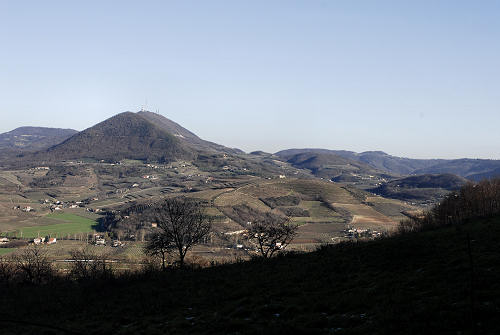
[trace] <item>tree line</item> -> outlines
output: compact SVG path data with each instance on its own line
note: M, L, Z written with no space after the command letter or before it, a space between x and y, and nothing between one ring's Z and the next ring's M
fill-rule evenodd
M423 230L438 226L464 223L470 219L491 217L500 215L500 177L493 179L488 179L475 183L470 182L461 187L458 191L454 191L450 193L438 204L420 216L410 218L401 222L400 227L401 232Z

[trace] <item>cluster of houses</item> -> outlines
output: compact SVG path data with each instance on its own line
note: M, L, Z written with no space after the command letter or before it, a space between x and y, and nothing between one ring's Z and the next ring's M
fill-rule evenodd
M232 231L224 233L225 235L230 236L234 236L235 238L236 244L226 248L227 249L236 249L245 250L247 251L251 249L247 248L246 248L244 244L239 243L239 241L240 235L245 240L248 236L248 230L245 229L243 230ZM251 222L246 223L251 225ZM281 249L281 245L280 243L280 247Z
M65 202L63 202L58 200L54 201L52 201L48 199L44 199L39 202L47 206L48 206L51 212L64 210L62 209L67 208L75 208L84 207L90 202L88 201ZM12 209L16 210L20 210L24 212L32 212L36 211L34 207L29 206L25 206L17 205L12 207Z
M104 246L106 245L106 241L104 237L104 236L98 234L94 234L93 237L93 241L92 243L97 246Z
M125 244L118 240L113 240L111 246L114 247L123 247L124 245Z
M24 212L32 212L36 210L30 206L24 206L16 205L18 206L13 206L12 209L16 210L20 210Z
M99 199L96 197L92 198L90 198L79 201L71 201L65 202L57 200L53 201L46 199L40 202L43 204L49 206L50 211L52 212L56 211L60 211L66 208L74 209L77 208L86 208L87 210L88 211L95 212L99 211L87 207L87 205L89 205L91 201L96 201Z
M57 239L54 237L38 237L29 242L35 245L45 244L49 245L57 243Z
M66 203L58 200L54 202L49 201L51 200L45 199L44 203L49 205L49 210L50 208L51 212L63 210L61 209L66 208L74 208L83 207L86 205L82 203L84 202L79 201L74 203Z
M98 234L94 234L93 237L93 239L91 243L95 245L96 246L106 246L107 244L107 242L103 235ZM126 245L122 242L118 240L115 240L111 241L111 247L122 247Z
M374 230L373 231L369 229L364 229L351 228L344 230L344 237L346 237L350 239L365 238L374 238L379 237L383 234L382 233Z

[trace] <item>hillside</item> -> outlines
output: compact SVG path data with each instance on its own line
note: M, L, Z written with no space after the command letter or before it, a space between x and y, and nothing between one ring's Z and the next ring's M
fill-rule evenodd
M243 153L241 150L237 149L228 148L222 145L203 140L196 135L195 134L169 119L159 114L146 111L141 111L137 113L137 114L143 117L156 125L167 132L177 137L191 146L194 150L212 151L230 153Z
M346 159L357 162L360 162L369 166L374 169L400 175L410 174L417 169L428 167L438 163L443 160L424 160L404 158L388 155L387 153L380 151L370 151L359 153L343 150L313 149L289 149L275 153L280 156L293 154L304 153L329 154L337 155Z
M371 190L371 191L384 197L393 198L403 200L436 200L441 198L452 190L456 190L463 186L467 181L466 179L452 174L427 174L421 175L411 176L390 181L383 184L378 187Z
M44 127L20 127L11 131L0 134L0 150L6 150L14 152L26 152L46 149L62 142L73 135L77 133L77 131L72 129L48 128Z
M69 333L80 334L112 333L117 334L155 333L196 334L419 334L498 334L500 330L497 318L500 307L500 253L497 242L500 238L500 218L470 222L459 227L444 227L436 230L409 234L362 243L351 243L324 247L313 253L288 255L265 261L256 260L198 270L172 271L165 273L149 273L115 279L77 283L60 281L44 286L10 286L3 294L0 309L3 334L32 333L36 330L59 334Z
M376 176L380 178L389 177L384 173L375 169L368 165L358 161L343 157L331 152L321 151L304 151L291 149L279 152L276 155L296 168L309 170L314 176L322 178L342 182L357 182L375 177Z
M70 159L81 159L90 158L99 160L118 161L125 158L143 160L167 161L194 157L193 152L183 145L179 139L139 115L130 112L126 112L114 116L71 137L62 143L52 147L46 151L36 154L34 158L51 160Z

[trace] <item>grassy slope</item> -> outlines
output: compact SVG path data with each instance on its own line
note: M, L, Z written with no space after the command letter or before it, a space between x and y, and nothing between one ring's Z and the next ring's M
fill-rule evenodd
M500 234L500 218L464 225L357 244L339 245L310 253L275 258L267 262L255 261L192 271L176 271L160 275L78 285L65 283L44 287L12 287L2 296L5 302L0 305L2 319L28 320L35 323L54 325L82 333L166 333L256 334L265 333L308 334L312 333L371 334L402 333L406 334L437 333L443 334L472 333L472 323L478 333L499 333L500 326L496 320L499 314L500 298L500 252L498 245ZM0 322L6 333L30 333L34 328L9 322ZM467 233L472 237L471 247L474 266L473 279L473 304L471 304L470 263L467 245Z
M90 232L94 230L97 224L98 223L94 220L70 213L53 213L46 216L48 218L55 219L61 222L61 223L46 225L41 225L21 228L24 238L30 238L49 235L54 236L57 234L58 236L72 234Z

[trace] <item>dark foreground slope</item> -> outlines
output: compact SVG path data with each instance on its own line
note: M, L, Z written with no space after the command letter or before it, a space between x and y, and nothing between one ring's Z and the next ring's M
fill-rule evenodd
M283 256L264 262L259 260L198 270L174 271L163 274L152 274L106 281L75 284L64 282L41 287L31 286L2 287L2 303L0 307L0 326L4 334L30 333L44 331L53 334L63 333L60 328L81 334L113 333L118 334L387 334L498 334L500 330L500 250L497 245L500 238L500 218L496 218L368 242L345 244L324 248L314 253Z

